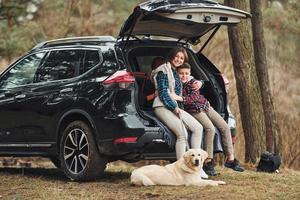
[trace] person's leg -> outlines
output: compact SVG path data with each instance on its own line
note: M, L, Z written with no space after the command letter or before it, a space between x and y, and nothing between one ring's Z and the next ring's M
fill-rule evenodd
M201 148L202 136L203 132L203 128L201 124L191 115L185 111L181 109L181 117L183 121L183 122L187 128L188 129L192 132L191 139L191 148ZM208 177L208 176L204 170L202 168L200 173L201 178L207 179Z
M205 142L206 146L205 150L206 150L208 154L208 158L205 161L203 167L203 169L207 175L208 174L210 176L216 176L217 174L217 173L214 168L213 157L213 144L215 133L215 128L214 126L204 111L199 113L194 113L192 114L202 125L204 129L205 133Z
M181 115L181 119L182 117L183 122L191 132L192 133L191 138L191 148L201 148L202 137L203 129L202 125L191 115L185 111L181 109L180 108Z
M200 123L203 127L205 132L205 146L206 146L205 150L207 151L208 155L208 159L214 160L213 159L213 142L215 134L215 128L213 124L208 117L205 112L202 112L198 113L192 113L192 114Z
M184 133L182 130L181 120L172 112L166 108L164 107L156 107L155 109L154 107L154 112L159 119L175 134L177 138L176 141L176 145L175 147L177 160L181 158L186 150L186 139Z
M234 152L231 135L229 126L227 124L223 118L211 107L207 113L208 116L216 127L220 129L222 136L226 154L227 155L227 159L224 166L228 168L230 168L236 171L240 171L241 172L245 170L240 166L239 161L235 159Z
M207 111L207 115L212 122L220 131L221 132L224 146L226 155L229 160L233 160L234 158L234 153L230 129L226 122L213 108L214 107L210 107L208 113Z

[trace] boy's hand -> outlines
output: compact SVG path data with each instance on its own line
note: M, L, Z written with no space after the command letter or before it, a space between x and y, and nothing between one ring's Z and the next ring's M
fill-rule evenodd
M197 80L193 82L192 87L193 90L199 90L202 86L202 82L198 80Z

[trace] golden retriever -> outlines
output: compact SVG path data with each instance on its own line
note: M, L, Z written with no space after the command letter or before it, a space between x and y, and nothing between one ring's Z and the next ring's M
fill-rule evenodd
M190 186L188 185L199 186L205 186L207 185L216 186L220 184L225 184L225 182L221 181L205 180L201 179L200 172L202 168L204 160L208 157L208 153L201 149L191 149L184 153L182 158L175 162L171 164L165 166L153 165L144 166L140 168L134 170L131 175L131 183L134 185L142 185L146 186L161 185L172 185L176 186L181 185Z

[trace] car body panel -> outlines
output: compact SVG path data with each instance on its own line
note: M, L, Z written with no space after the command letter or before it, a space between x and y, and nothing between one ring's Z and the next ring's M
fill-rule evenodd
M20 100L16 101L16 96L21 96L25 95L26 92L25 92L23 87L21 87L16 88L5 90L0 91L0 119L1 123L0 132L0 139L1 137L0 143L27 143L25 142L24 141L24 135L23 128L27 127L27 119L29 118L25 118L23 117L27 114L25 110L23 109L22 105L24 104L24 100Z

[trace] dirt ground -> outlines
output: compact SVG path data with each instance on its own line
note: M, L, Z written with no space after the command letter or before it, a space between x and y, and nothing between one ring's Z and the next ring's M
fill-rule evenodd
M96 181L79 183L68 180L60 170L56 168L46 159L42 159L36 160L29 165L27 160L20 159L12 166L3 166L3 161L0 166L0 200L5 199L12 199L16 200L27 199L106 199L112 200L117 199L149 199L153 200L180 199L215 199L230 200L247 199L251 200L270 199L299 199L300 195L300 172L285 169L281 169L280 173L269 174L255 172L254 166L245 166L247 170L243 173L238 173L228 169L218 166L217 169L221 174L213 179L226 181L226 185L214 187L190 187L178 186L180 187L164 186L140 187L130 185L130 173L136 166L122 162L110 163L107 168L104 177Z

